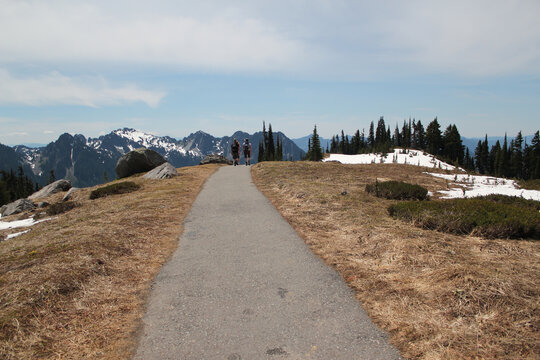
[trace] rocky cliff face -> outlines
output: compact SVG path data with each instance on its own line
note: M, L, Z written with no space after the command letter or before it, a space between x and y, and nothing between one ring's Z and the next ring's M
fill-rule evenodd
M253 147L253 159L255 164L258 153L258 144L262 137L262 132L256 133L252 135L238 131L230 137L217 138L209 134L199 131L179 140L166 136L158 136L142 132L134 129L125 128L116 130L98 138L87 138L82 135L63 134L55 141L42 148L30 148L23 146L11 147L0 145L0 168L5 170L16 169L19 165L23 166L25 173L34 180L45 185L52 169L56 179L67 178L74 186L81 187L92 186L115 178L115 167L118 160L122 155L132 150L143 147L156 151L175 167L197 165L208 154L218 154L231 158L230 145L235 137L241 142L248 137ZM276 133L274 139L278 134L283 142L284 159L300 160L304 153L289 139L283 133Z

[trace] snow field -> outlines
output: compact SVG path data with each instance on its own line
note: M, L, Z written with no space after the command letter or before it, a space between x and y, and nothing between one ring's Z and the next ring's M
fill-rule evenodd
M520 197L533 200L540 201L540 191L532 190L520 189L514 180L486 176L463 174L443 174L426 172L426 174L448 180L453 187L448 190L440 191L443 199L458 198L466 198L497 194ZM332 154L327 158L323 160L324 162L335 161L345 164L406 164L445 170L455 170L455 167L419 150L411 150L395 149L393 153L384 154L362 154L354 155Z
M324 162L333 161L337 161L343 164L392 164L392 163L413 165L431 168L435 168L445 170L455 170L454 166L441 161L431 155L418 150L412 150L394 149L394 153L382 154L362 154L354 155L332 154L327 158L323 160Z

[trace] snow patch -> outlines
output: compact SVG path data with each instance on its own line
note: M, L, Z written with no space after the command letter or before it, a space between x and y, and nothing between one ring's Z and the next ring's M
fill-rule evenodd
M0 230L10 229L22 227L29 227L39 223L51 220L55 218L48 218L40 220L37 221L32 218L27 218L29 219L19 220L8 222L0 221Z
M6 240L8 240L19 236L29 232L31 230L29 229L27 230L7 235Z
M448 190L438 191L443 194L442 198L448 199L453 198L468 198L472 197L485 196L493 194L521 197L525 199L540 201L540 191L532 190L520 189L514 180L507 179L488 176L461 174L449 174L425 173L430 175L452 181L452 185L458 186Z
M381 154L370 153L370 154L347 155L341 154L332 154L327 158L323 160L324 162L335 161L345 164L390 164L394 163L399 164L406 164L439 169L446 170L455 170L454 166L437 159L432 155L423 152L419 150L406 150L396 148L393 153Z

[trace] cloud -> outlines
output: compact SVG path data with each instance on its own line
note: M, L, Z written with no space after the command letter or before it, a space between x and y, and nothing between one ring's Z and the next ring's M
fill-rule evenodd
M516 73L540 73L540 23L537 16L540 12L540 2L533 0L510 1L502 0L478 0L432 1L428 2L417 0L404 2L396 8L400 15L381 19L381 33L382 47L392 52L403 63L425 68L425 70L438 71L468 75L502 75Z
M31 61L54 62L115 62L125 64L171 65L184 68L227 70L271 70L288 65L302 53L302 45L283 36L269 24L257 18L240 18L209 14L197 17L184 15L181 8L174 11L160 10L152 7L142 9L130 3L123 8L115 8L103 3L77 3L61 1L47 2L0 1L2 9L0 18L0 61L6 63ZM216 10L221 7L216 3Z
M35 77L16 77L6 70L0 68L0 104L18 104L34 106L45 105L78 105L92 107L97 107L107 105L117 105L136 102L143 102L152 107L156 107L164 96L165 92L145 90L133 84L116 87L110 85L104 78L97 77L72 78L57 72L53 72Z
M493 76L512 74L540 74L540 22L536 19L540 9L538 0L460 0L450 1L418 0L392 0L376 2L344 0L251 1L191 0L160 1L151 3L133 0L78 2L61 0L41 1L0 0L0 64L115 64L173 68L182 71L215 72L266 73L346 80L430 74L445 74L469 76Z

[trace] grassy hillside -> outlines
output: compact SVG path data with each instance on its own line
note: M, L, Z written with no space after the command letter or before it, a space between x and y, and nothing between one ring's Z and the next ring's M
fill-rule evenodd
M34 225L28 233L0 243L0 359L55 359L59 358L88 359L127 359L132 351L134 337L150 282L176 247L182 228L183 220L207 177L213 173L218 166L207 165L179 169L179 176L170 180L151 181L138 177L128 179L141 187L133 192L90 200L89 195L94 188L87 188L75 193L73 201L75 208L54 216L53 220ZM60 201L64 194L57 194L48 199L51 204ZM23 230L0 230L0 236Z
M422 185L433 193L447 188L446 180L422 174L423 168L403 165L345 165L334 163L262 163L251 168L254 181L317 255L338 271L353 290L374 321L391 334L391 340L406 357L416 359L536 359L540 352L538 300L540 296L540 241L489 239L467 235L454 235L418 228L412 223L390 218L387 207L398 202L376 197L365 192L366 185L379 181L393 180Z

